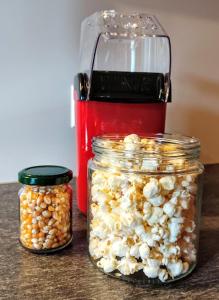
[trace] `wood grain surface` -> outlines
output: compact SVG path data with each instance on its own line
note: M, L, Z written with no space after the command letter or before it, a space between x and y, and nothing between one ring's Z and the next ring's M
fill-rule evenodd
M141 287L108 277L96 269L90 262L87 254L86 237L86 218L78 212L74 198L73 228L74 234L74 239L72 245L58 253L47 255L39 255L30 253L22 248L19 244L18 239L18 202L17 193L19 188L19 184L4 184L0 185L0 299L29 299L54 300L65 299L88 300L92 299L103 300L125 299L129 300L154 299L219 299L219 165L208 165L206 168L204 182L204 192L202 210L202 222L200 240L199 265L192 274L186 278L173 284L165 286L149 286Z

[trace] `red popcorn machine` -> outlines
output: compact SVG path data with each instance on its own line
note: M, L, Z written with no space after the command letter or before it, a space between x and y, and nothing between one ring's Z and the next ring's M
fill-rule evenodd
M166 111L166 104L171 101L171 83L170 79L171 59L171 49L169 37L155 17L147 14L124 14L112 10L98 12L87 18L82 22L80 52L80 73L75 76L74 90L76 123L77 165L77 200L80 211L85 214L87 210L87 162L92 156L92 137L107 134L129 134L134 133L141 135L152 133L164 132Z

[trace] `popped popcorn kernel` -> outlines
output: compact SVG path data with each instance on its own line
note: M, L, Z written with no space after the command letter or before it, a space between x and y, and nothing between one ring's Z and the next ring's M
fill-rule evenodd
M159 273L159 267L145 266L143 269L143 271L148 278L157 278Z

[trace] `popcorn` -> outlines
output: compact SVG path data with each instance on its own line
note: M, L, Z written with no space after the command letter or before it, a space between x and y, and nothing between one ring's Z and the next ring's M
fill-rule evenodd
M107 234L108 234L107 228L105 224L101 224L103 225L92 226L91 238L92 237L97 237L101 239L103 239L107 238Z
M156 241L160 241L161 240L161 236L158 234L152 234L152 240Z
M190 243L192 238L189 236L185 236L183 237L184 241L187 241L185 242Z
M157 268L158 267L159 268L161 264L161 262L157 259L153 259L149 258L147 259L147 263L150 267Z
M139 246L136 244L134 245L130 248L130 255L138 259L139 259L140 255Z
M153 238L153 236L150 232L146 232L142 234L141 237L142 241L147 243L149 247L154 247L156 246L156 242Z
M102 206L103 206L109 202L110 199L111 201L111 199L110 195L102 191L100 191L96 192L93 196L93 201L95 201Z
M129 250L129 248L127 244L122 240L120 239L118 239L114 241L113 240L111 250L113 255L120 257L126 256L126 254Z
M157 180L153 178L151 178L149 182L150 183L147 183L144 187L143 191L143 195L148 199L149 199L157 195L159 191L158 180Z
M175 222L176 218L172 218L170 222L168 223L169 233L170 231L169 240L172 244L172 242L176 242L181 231L181 224L176 221Z
M175 212L174 213L174 217L176 217L180 218L181 214L182 216L182 212L183 208L180 206L176 206Z
M162 264L167 265L168 261L169 260L165 261L165 259L166 259L172 256L176 256L180 255L180 247L175 245L176 244L170 244L166 245L161 245L159 249L160 251L163 255L164 259L165 262Z
M112 257L108 258L104 257L102 258L100 258L102 259L98 261L97 266L101 268L103 268L104 272L109 273L113 271L118 268L117 267L118 263L116 259Z
M184 180L181 182L182 187L188 187L190 184L188 181Z
M136 151L134 150L139 150L140 148L140 141L141 141L139 137L135 134L130 134L132 135L127 136L124 138L124 142L125 150Z
M102 172L97 172L97 171L93 173L92 181L93 185L95 185L100 187L103 186L101 187L105 186L106 182L106 178L105 180L104 175Z
M197 191L197 185L195 184L190 184L187 188L187 189L191 194L196 195Z
M169 247L169 251L170 255L176 255L180 254L180 247L178 246L172 245Z
M141 166L141 170L144 171L152 171L150 172L156 171L159 165L159 164L158 160L154 159L149 159L151 160L145 159L144 158Z
M173 216L175 212L175 208L174 204L173 204L169 201L170 202L166 202L163 207L163 210L165 214L169 217L172 217Z
M176 170L180 170L184 169L185 165L185 160L183 159L176 158L178 159L171 159L171 164L173 164Z
M190 198L190 194L188 190L183 189L183 190L180 191L180 195L179 193L181 199L186 199Z
M187 167L187 162L183 159L173 158L162 160L162 156L162 151L176 151L175 145L167 145L148 139L143 139L132 133L119 143L109 143L113 149L124 150L125 159L117 156L100 158L100 164L108 169L96 169L91 176L91 187L89 251L90 255L97 265L107 274L116 271L127 276L140 271L148 278L156 278L162 282L165 282L188 272L196 259L196 245L194 205L197 191L196 174L173 173ZM145 150L154 151L161 155L156 157L136 157L135 151L141 152ZM37 222L38 215L31 222ZM135 173L129 172L130 167ZM123 173L124 167L128 172ZM23 201L28 201L28 197Z
M160 270L159 267L157 267L145 266L143 269L144 274L149 278L157 278Z
M121 212L120 219L121 219L121 223L126 226L131 227L134 225L135 221L136 221L133 213L129 212Z
M148 224L151 225L158 223L159 219L162 217L163 213L163 209L159 207L152 207L152 214L150 218L148 220Z
M190 226L187 226L185 229L185 231L189 233L193 232L196 226L195 225L194 221L192 221Z
M89 247L89 252L92 257L95 257L95 259L101 258L103 256L103 252L101 248L101 240L100 240L97 238L90 238Z
M121 198L120 200L121 204L120 204L122 209L126 210L130 208L132 205L132 199L131 201L130 196L128 193L126 194L122 197Z
M184 262L183 265L183 274L188 272L189 268L189 263L188 262Z
M113 191L115 191L120 188L120 187L122 183L122 178L121 180L120 176L119 176L111 175L113 176L109 176L109 179L108 177L107 182L110 190L111 189Z
M193 182L194 178L192 175L186 175L186 178L185 178L187 182L191 182L189 183Z
M185 210L187 210L189 207L189 203L186 199L182 199L181 202L181 207Z
M181 190L177 188L172 194L172 198L171 199L173 199L173 198L176 199L180 196L181 192Z
M149 219L150 215L151 217L152 211L151 204L149 202L145 202L143 208L144 218L145 220Z
M174 172L175 168L174 165L168 164L170 165L167 165L165 170L168 172Z
M123 196L122 196L120 200L121 204L121 208L126 209L130 208L132 205L132 199L135 194L136 196L136 191L134 187L131 187L129 188L125 191Z
M100 212L97 216L98 217L100 216L102 221L102 217L104 217L103 221L100 222L103 224L103 231L104 229L104 228L108 228L109 233L110 232L114 230L115 226L119 221L120 223L120 219L117 214L108 214L108 213L104 216L103 216L104 214Z
M134 174L130 174L128 177L128 181L132 184L137 185L141 185L139 186L143 185L144 181L142 177L142 176Z
M149 258L150 253L150 249L148 245L145 243L143 243L139 248L139 253L142 260L147 258L148 256Z
M159 206L163 204L165 200L161 195L158 195L158 196L151 198L148 199L150 203L154 206Z
M167 281L167 280L169 276L168 272L164 269L160 269L159 272L158 277L161 282L163 282Z
M168 263L167 268L169 273L172 278L179 276L181 273L182 275L183 269L183 264L181 260L180 260L176 262L172 262L172 263L170 262Z
M157 224L152 227L151 228L151 233L155 233L153 234L158 233L159 229L159 225Z
M140 225L135 228L135 233L139 236L140 236L145 233L145 229L143 225Z
M176 180L174 176L166 176L162 177L159 181L159 182L164 190L168 190L169 191L173 190L175 186L175 182Z
M134 258L129 258L123 257L118 264L118 269L122 274L127 275L134 274L134 273L139 271L140 264L138 264L137 260Z
M138 135L134 134L131 134L129 135L124 138L124 141L125 145L127 143L132 143L130 144L135 143L140 143L141 141L140 137Z
M167 266L168 262L169 264L169 259L167 257L163 257L161 263L163 264L161 265Z
M197 257L196 252L196 251L197 250L193 249L189 252L188 259L188 261L191 262L195 262L196 260L196 255Z
M161 216L159 220L159 224L163 226L163 224L164 226L167 221L168 217L168 216L164 214L164 215Z

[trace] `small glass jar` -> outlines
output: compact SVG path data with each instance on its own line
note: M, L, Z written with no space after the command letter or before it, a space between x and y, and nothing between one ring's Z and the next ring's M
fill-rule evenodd
M92 262L102 271L112 276L125 280L141 284L154 283L168 283L182 278L189 274L195 267L197 262L201 199L203 165L199 162L200 144L196 138L167 134L160 134L144 137L133 134L125 137L106 136L94 138L93 145L94 158L89 161L89 195L88 233L89 253Z
M72 188L69 183L72 178L72 171L66 168L58 166L38 166L27 168L19 172L18 176L19 180L23 185L19 191L20 231L20 242L23 247L35 253L47 253L56 251L64 248L71 243L72 239Z

